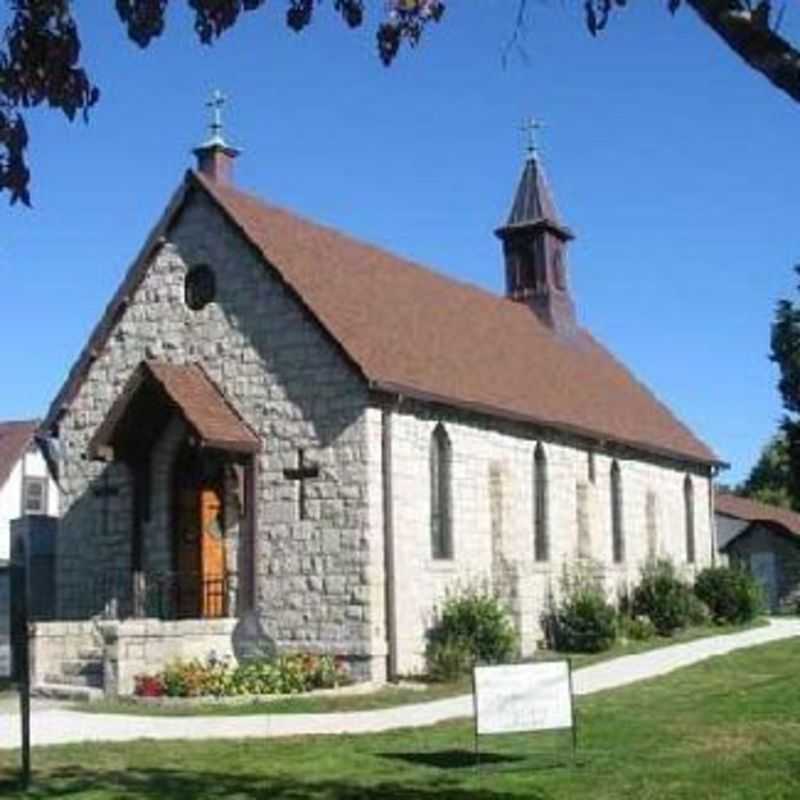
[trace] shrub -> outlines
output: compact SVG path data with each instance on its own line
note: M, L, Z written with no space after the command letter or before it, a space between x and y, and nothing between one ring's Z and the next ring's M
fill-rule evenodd
M645 641L651 639L656 636L657 632L655 627L651 620L646 616L641 616L633 617L621 615L619 619L619 636L634 641Z
M645 615L652 621L658 634L662 636L670 636L690 623L692 595L691 587L677 575L674 565L667 559L658 559L647 562L642 568L640 581L632 593L632 610L634 615Z
M762 599L760 587L750 573L739 567L716 566L704 569L698 574L694 589L695 593L709 608L716 623L743 623L754 619L762 609Z
M695 626L705 626L709 624L714 620L710 608L694 593L690 595L689 602L688 620L690 625Z
M446 640L429 646L426 652L427 666L429 677L437 681L452 681L469 672L475 662L474 655L468 643L462 640Z
M561 597L559 603L553 606L544 619L544 626L547 631L550 645L555 649L567 652L599 652L611 648L617 637L616 612L608 600L601 580L594 565L580 565L569 571L566 567L561 582Z
M429 673L450 679L466 672L475 663L501 663L516 657L518 641L516 632L506 610L498 598L486 591L472 586L448 593L432 627L427 631L426 659Z

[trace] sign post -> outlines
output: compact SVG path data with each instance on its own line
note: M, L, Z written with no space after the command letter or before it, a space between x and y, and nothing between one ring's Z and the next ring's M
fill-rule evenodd
M576 759L577 735L573 696L571 663L567 660L535 662L523 664L475 667L473 675L475 715L475 736L476 762L480 770L480 737L488 735L566 730L571 731L573 765Z
M14 676L17 682L20 702L21 734L21 783L23 790L30 786L31 774L30 728L30 667L29 644L29 582L26 537L16 536L13 541L12 550L11 575L13 666Z

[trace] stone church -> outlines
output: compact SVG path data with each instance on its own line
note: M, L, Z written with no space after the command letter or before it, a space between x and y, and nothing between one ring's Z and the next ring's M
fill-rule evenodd
M70 655L62 636L103 638L121 691L130 690L132 675L175 657L229 650L238 619L257 616L268 635L282 648L342 654L358 677L380 680L422 668L425 630L446 590L470 583L487 583L507 602L527 653L535 648L548 592L556 589L564 566L589 557L601 565L610 590L634 580L648 555L667 554L688 572L711 563L713 548L711 481L720 460L578 322L569 284L568 247L573 235L558 215L536 151L528 154L507 222L496 230L507 289L503 297L452 279L264 202L236 187L232 176L236 152L216 131L197 151L198 169L188 172L111 300L51 407L43 427L57 452L62 500L57 562L59 619L37 628L39 662Z

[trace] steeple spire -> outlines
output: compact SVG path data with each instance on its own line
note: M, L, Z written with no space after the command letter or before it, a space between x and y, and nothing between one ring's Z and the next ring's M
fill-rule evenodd
M505 225L496 230L496 235L502 240L506 267L506 293L509 298L521 302L526 302L542 321L557 333L569 335L576 329L574 305L569 291L566 256L566 244L574 238L573 232L561 222L541 164L533 133L541 124L534 120L528 120L521 129L529 135L526 160L508 219Z
M199 171L214 181L220 183L232 183L233 162L241 151L227 144L223 136L222 111L227 98L218 88L212 94L206 105L211 111L211 121L209 125L210 137L193 151L197 159Z

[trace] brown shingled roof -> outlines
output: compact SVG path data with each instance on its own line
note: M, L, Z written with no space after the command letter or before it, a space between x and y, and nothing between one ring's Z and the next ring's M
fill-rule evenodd
M26 449L32 441L39 424L39 420L27 420L25 421L14 421L0 422L0 489L5 484L18 460L22 457Z
M193 189L205 190L318 321L373 388L472 409L502 417L535 423L706 464L719 463L719 458L583 329L572 339L561 338L544 326L526 306L452 279L270 205L233 188L216 184L191 171L123 282L50 409L46 425L55 424L61 409L71 402L96 352L101 351L127 299L140 281L152 250Z
M143 361L135 371L97 430L90 444L90 452L95 456L103 447L111 445L119 424L137 393L149 384L154 384L160 388L167 399L181 414L205 446L252 453L258 449L258 438L237 414L201 368L197 364L175 365L151 361Z
M586 331L580 330L574 340L564 340L545 327L527 306L456 281L274 207L230 187L217 185L197 174L197 179L331 334L374 386L583 433L705 463L715 463L720 460Z
M800 536L800 513L788 509L725 493L720 493L716 495L715 506L716 512L731 517L748 522L761 522L777 524L796 536Z

